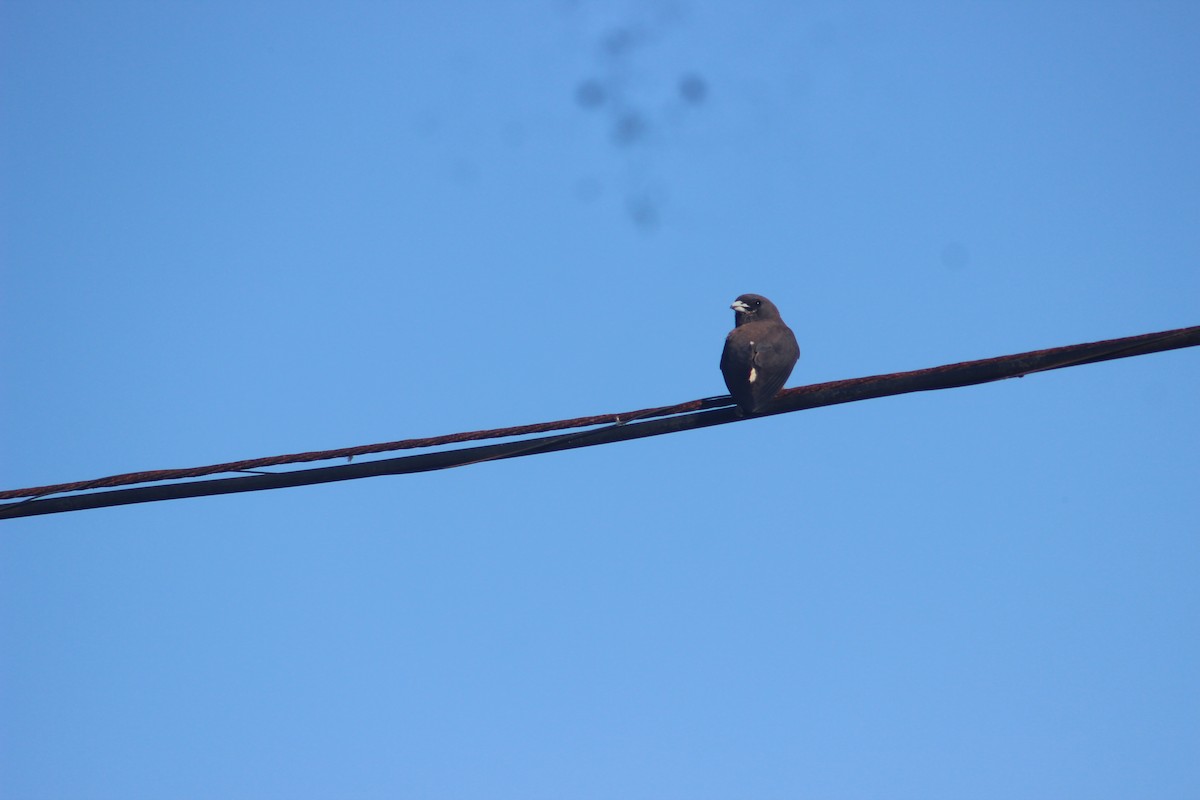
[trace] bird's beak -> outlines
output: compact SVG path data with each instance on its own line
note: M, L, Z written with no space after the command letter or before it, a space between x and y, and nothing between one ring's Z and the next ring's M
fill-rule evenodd
M739 313L745 312L749 310L749 306L745 303L739 300L733 302L729 307Z

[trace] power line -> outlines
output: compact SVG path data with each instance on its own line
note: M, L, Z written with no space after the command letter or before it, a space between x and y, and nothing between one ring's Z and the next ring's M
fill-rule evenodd
M504 428L475 431L335 449L257 458L191 468L156 470L122 474L89 480L12 490L0 490L0 499L14 499L162 481L195 478L224 473L246 472L272 466L355 457L407 449L422 449L436 446L497 438L504 438L610 424L620 424L631 421L731 405L733 401L728 397L715 397L671 406L654 408L620 414L608 414Z
M0 519L146 502L297 486L390 474L408 474L665 434L745 420L727 396L621 414L610 414L522 426L242 461L189 469L132 473L87 481L0 492L0 498L28 497L32 499L0 505ZM892 395L978 384L1044 371L1200 345L1200 326L1010 355L913 371L816 384L782 391L769 411L755 416L765 416ZM194 477L279 465L562 430L600 425L606 426L579 432L360 463L203 481L189 480ZM91 493L84 490L166 480L179 482ZM47 498L48 493L77 492L63 497Z

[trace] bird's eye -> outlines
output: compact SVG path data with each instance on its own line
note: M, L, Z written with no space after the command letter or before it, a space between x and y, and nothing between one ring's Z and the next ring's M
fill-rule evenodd
M761 305L761 301L757 300L754 300L752 304L754 308L759 308Z

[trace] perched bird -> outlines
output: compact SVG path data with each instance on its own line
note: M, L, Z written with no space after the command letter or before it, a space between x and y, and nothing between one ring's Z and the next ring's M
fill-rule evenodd
M720 363L720 368L730 393L744 413L752 414L763 410L783 387L799 357L799 347L792 331L783 321L776 306L767 298L754 294L742 294L730 306L735 312L735 328L727 335Z

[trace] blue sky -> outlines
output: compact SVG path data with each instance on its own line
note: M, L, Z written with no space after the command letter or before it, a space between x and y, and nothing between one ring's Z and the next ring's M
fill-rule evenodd
M803 347L793 386L1200 324L1200 11L1191 3L612 3L551 0L532 3L0 3L0 485L8 488L644 408L724 393L717 362L737 294L760 291L777 302ZM1200 353L1182 350L969 388L856 403L646 440L427 474L20 519L0 526L0 783L10 798L642 797L1187 798L1200 794L1200 416Z

